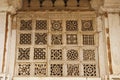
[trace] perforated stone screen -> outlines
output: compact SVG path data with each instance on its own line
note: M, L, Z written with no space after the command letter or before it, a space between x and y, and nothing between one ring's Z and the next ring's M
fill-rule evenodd
M94 77L99 76L98 71L98 43L98 36L96 24L96 18L94 13L89 13L89 14L77 12L72 13L66 12L32 12L26 12L22 13L22 12L17 14L17 33L16 54L16 63L15 76L38 76L49 77L47 76L54 77L63 77L61 76L67 77L71 76L76 77Z

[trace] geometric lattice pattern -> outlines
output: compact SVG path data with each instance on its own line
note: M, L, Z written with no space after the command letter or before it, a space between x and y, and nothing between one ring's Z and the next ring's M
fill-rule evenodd
M29 60L30 58L30 48L19 48L18 56L18 60Z
M52 31L62 31L62 21L60 20L52 20L51 23L52 27L51 28Z
M83 35L83 45L94 45L95 44L94 41L94 35Z
M50 75L53 76L62 76L63 74L63 64L51 64L50 71L51 72Z
M84 76L96 76L96 65L94 64L84 64L83 67L84 72Z
M32 20L21 20L20 23L20 30L32 30Z
M34 59L37 60L45 60L46 58L46 48L34 48Z
M89 61L94 60L95 62L95 50L88 49L88 50L83 49L83 59L84 61L89 60Z
M28 63L20 63L22 64L18 64L18 68L19 66L18 71L18 75L21 76L29 76L30 74L30 64Z
M67 67L67 75L70 76L79 76L79 64L68 64Z
M18 43L23 44L31 44L31 34L28 33L27 35L27 33L23 34L21 32L20 37L20 42Z
M78 51L74 49L71 49L67 51L67 60L77 60L78 58Z
M67 20L66 23L66 31L78 31L78 24L76 20Z
M77 34L68 34L66 35L67 37L67 44L77 44Z
M35 71L34 69L34 75L39 76L46 76L47 72L46 74L47 68L47 67L46 63L35 63L35 69L34 67Z
M41 13L39 14L41 15L32 14L24 16L25 15L19 16L15 19L19 21L19 24L17 21L17 26L16 28L18 36L17 35L18 40L16 45L16 68L15 72L16 76L25 77L67 77L65 76L72 77L81 77L79 76L91 77L98 76L98 72L97 55L98 45L96 40L97 36L97 32L96 27L94 24L95 19L91 18L87 18L87 16L83 17L78 14L79 16L78 18L71 13L65 14L60 15L59 11L56 15L52 15L53 13L45 12ZM53 2L57 0L51 0ZM38 0L41 1L45 1L43 0Z
M36 20L36 30L47 30L47 20Z
M35 44L38 45L43 45L47 44L47 33L35 33Z
M51 44L54 45L61 45L62 43L62 34L52 34L51 41L52 41Z
M81 21L82 23L82 31L93 31L92 20L83 20Z
M62 60L62 49L51 49L51 60Z

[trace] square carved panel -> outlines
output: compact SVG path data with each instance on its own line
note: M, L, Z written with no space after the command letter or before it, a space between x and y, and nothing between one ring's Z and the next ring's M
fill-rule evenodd
M51 39L51 44L54 45L62 45L63 44L62 39L62 34L52 34Z
M36 20L36 30L47 30L47 20Z
M94 64L83 64L84 76L96 76L96 65Z
M20 30L32 30L32 20L21 20L20 23Z
M92 20L84 20L80 21L82 22L82 31L93 31L93 24Z
M83 35L83 45L94 45L95 44L94 35Z
M30 58L30 48L19 48L18 53L18 60L29 60Z
M18 42L22 45L23 44L31 44L31 34L29 33L23 33L25 34L21 33L20 36L20 42Z
M45 60L46 58L46 48L34 48L34 60Z
M95 61L95 50L89 49L83 49L83 60L85 61L87 60L92 61L90 60Z
M78 43L77 40L77 34L67 34L66 36L67 40L66 38L67 42L67 44L77 44Z
M67 67L67 75L70 76L79 76L79 64L68 64Z
M68 51L67 49L67 60L77 60L78 58L78 50L73 49L69 49Z
M78 31L78 24L77 20L67 20L66 23L66 31Z
M52 20L51 23L51 30L54 31L62 31L63 27L62 29L62 20Z
M47 72L47 64L45 63L35 63L34 67L35 65L34 74L36 76L46 76L47 75L46 70Z
M30 74L30 66L32 66L28 63L20 63L22 64L18 64L18 75L21 76L29 76Z
M50 67L50 75L53 76L63 76L63 64L51 64Z
M47 43L47 33L35 33L35 44L38 45L46 45Z
M62 50L63 49L51 49L51 60L62 60L62 52L63 54Z

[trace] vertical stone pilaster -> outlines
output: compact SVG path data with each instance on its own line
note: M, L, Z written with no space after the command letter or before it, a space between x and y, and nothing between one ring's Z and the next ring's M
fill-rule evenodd
M106 18L107 16L105 23L108 25L105 25L106 31L106 35L107 47L108 59L109 65L109 69L110 75L116 75L120 74L120 68L119 70L120 66L120 36L119 38L120 34L120 17L119 13L120 15L120 10L119 5L120 7L120 1L116 0L104 0L104 7L102 7L104 12L105 12L107 13Z
M108 64L107 64L109 68L108 75L115 74L119 74L120 72L120 68L119 70L120 64L119 60L120 56L120 53L119 55L120 49L119 50L120 45L120 41L119 37L120 31L120 18L119 11L120 13L119 9L115 8L111 8L113 7L109 8L106 8L102 9L104 13L103 17L105 34L106 48L107 58Z
M14 70L14 62L15 56L14 58L15 54L14 56L15 51L16 37L15 39L16 35L16 30L12 30L12 25L13 27L12 23L12 19L13 17L11 16L15 14L17 9L21 8L22 4L22 0L1 0L0 3L0 74L1 74L7 77L8 78L7 76L9 75L11 77L8 79L12 80L12 78Z
M0 19L1 17L0 22L0 74L4 74L7 78L7 76L11 77L9 79L11 80L12 79L11 76L13 75L14 69L14 62L15 56L14 58L15 54L14 56L15 51L15 47L16 41L15 43L16 39L15 37L16 35L16 30L12 30L12 14L6 11L7 12L0 12Z
M105 78L103 77L107 74L108 70L108 66L107 63L108 65L107 61L108 57L107 59L106 48L106 44L105 35L105 31L104 22L103 15L101 15L99 14L97 18L97 24L99 35L99 51L98 49L99 53L99 68L100 76L103 80Z
M6 51L5 47L6 43L5 42L6 28L6 23L7 13L5 12L0 12L0 19L1 17L0 22L0 73L4 72L5 62L5 51Z
M116 13L109 13L108 16L109 30L109 36L110 44L111 54L111 58L112 64L113 74L119 74L120 72L120 68L119 70L120 66L120 60L119 62L120 58L120 17L118 12Z
M14 68L13 70L14 62L13 64L14 60L14 52L13 52L14 50L15 49L14 44L17 43L12 41L16 41L15 40L14 35L16 35L14 30L13 32L12 29L12 17L13 13L16 13L15 8L11 8L11 6L6 5L8 4L7 0L1 0L0 3L1 4L0 7L0 76L1 74L5 76L3 77L7 77L7 79L9 78L11 80L13 79L11 78L13 74ZM8 77L10 74L10 78ZM12 46L14 49L11 48ZM13 43L12 45L11 42Z
M106 46L105 44L106 50L106 57L107 55L106 59L107 63L106 62L107 66L106 64L106 69L108 69L107 72L108 75L113 73L112 66L111 55L111 51L110 46L111 48L110 42L109 29L108 15L108 13L106 11L103 15L103 19L104 25L103 23L104 28L104 32L105 38L104 36L105 40Z

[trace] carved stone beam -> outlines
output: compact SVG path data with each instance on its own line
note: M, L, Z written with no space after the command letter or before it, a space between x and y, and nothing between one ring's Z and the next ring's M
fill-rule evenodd
M79 4L80 0L77 0L77 7L81 6Z
M89 8L92 9L91 4L91 2L90 4L91 0L87 0L89 1Z
M54 8L55 6L54 5L56 1L57 0L51 0L53 5Z
M32 0L28 0L28 7L30 7L31 1Z
M114 80L120 80L120 78L111 78Z
M64 0L65 7L67 7L67 4L68 0Z
M42 5L45 0L39 0L40 6L40 7L44 7Z

